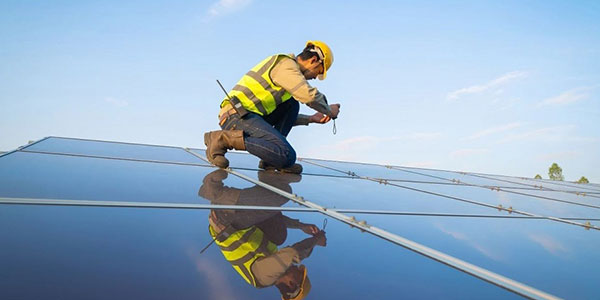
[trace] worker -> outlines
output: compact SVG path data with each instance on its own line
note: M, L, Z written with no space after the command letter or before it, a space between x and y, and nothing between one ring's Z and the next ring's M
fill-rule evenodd
M324 80L333 62L333 54L328 45L320 41L308 41L302 52L296 56L292 54L278 54L270 56L259 63L242 77L220 104L219 125L223 130L208 132L204 134L204 141L207 148L206 153L208 160L215 165L222 168L228 167L229 162L224 156L229 149L245 150L261 159L258 167L267 170L275 170L298 174L302 172L302 166L295 163L297 154L286 138L293 126L314 123L323 124L337 118L340 111L340 104L328 104L326 97L315 88L310 86L307 81L317 78ZM318 112L312 115L299 114L299 102L303 103Z
M241 277L248 283L257 288L272 286L277 287L283 299L300 300L306 297L311 288L306 266L300 263L312 253L313 248L317 245L326 246L326 234L315 225L303 223L296 219L290 218L275 210L213 210L209 213L209 232L224 256ZM281 206L289 200L258 186L241 189L225 186L223 182L227 177L227 173L223 170L216 170L206 176L199 191L200 196L211 201L211 204L230 205L236 205ZM259 180L291 191L290 182L297 182L301 175L291 174L277 174L265 171L258 171ZM297 228L312 236L290 246L279 249L277 248L287 240L287 228Z

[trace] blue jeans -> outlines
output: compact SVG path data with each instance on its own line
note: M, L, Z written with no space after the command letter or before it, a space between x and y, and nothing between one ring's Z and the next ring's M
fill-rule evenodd
M263 116L250 112L241 119L238 114L231 115L220 128L227 130L243 130L246 149L248 152L258 157L270 165L277 168L284 168L292 166L296 160L296 152L286 139L298 116L299 108L299 103L292 98L280 104L270 115Z

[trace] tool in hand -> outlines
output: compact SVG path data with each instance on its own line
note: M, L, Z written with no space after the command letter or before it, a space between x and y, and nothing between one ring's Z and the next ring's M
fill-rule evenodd
M241 118L245 116L248 112L247 111L243 106L237 97L235 97L231 98L226 91L218 79L217 78L217 82L225 94L228 99L230 103Z

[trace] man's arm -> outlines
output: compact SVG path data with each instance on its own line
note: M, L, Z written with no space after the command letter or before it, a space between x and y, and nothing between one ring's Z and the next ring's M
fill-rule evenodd
M297 219L293 219L288 217L284 215L282 215L285 226L288 228L300 229L307 234L314 235L315 235L320 231L316 225L312 224L303 223Z
M311 119L311 116L302 114L298 114L298 116L294 125L294 126L303 125L309 125L311 122L310 117Z
M304 76L301 72L296 62L292 59L284 56L273 68L270 73L271 78L273 82L287 91L298 101L305 104L313 109L326 115L331 116L332 114L331 110L327 102L326 97L315 88L310 86Z
M295 263L297 264L309 256L316 245L325 246L326 244L326 240L325 233L323 232L315 236L305 239L289 247L284 248L273 254L256 260L250 268L258 282L265 286L273 285L277 279L281 277L291 265Z

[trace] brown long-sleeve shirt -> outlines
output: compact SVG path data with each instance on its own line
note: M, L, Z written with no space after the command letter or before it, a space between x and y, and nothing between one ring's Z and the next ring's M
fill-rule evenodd
M294 59L282 56L271 70L270 75L271 78L275 84L283 88L291 94L293 98L317 111L327 115L331 115L331 111L325 96L321 93L316 88L309 85L293 55L294 54L290 54ZM295 125L308 125L308 115L299 114Z
M280 57L271 70L269 75L275 84L283 88L292 95L293 98L300 102L305 104L313 109L326 115L331 116L331 111L324 94L320 93L315 87L310 86L302 73L294 55L288 54L293 58L285 57ZM309 125L309 115L299 114L295 124L293 125ZM219 116L232 108L230 104L226 104L219 112Z
M273 254L256 260L251 266L251 270L258 283L263 286L269 286L275 284L278 278L280 278L292 264L297 264L309 256L317 242L317 238L313 237L310 237L292 245L292 246L283 248Z

